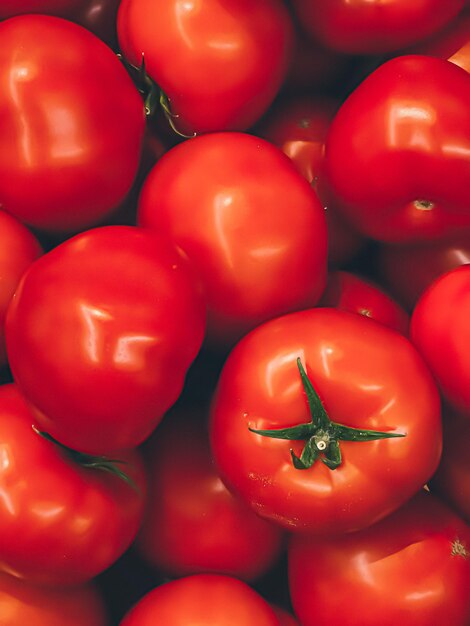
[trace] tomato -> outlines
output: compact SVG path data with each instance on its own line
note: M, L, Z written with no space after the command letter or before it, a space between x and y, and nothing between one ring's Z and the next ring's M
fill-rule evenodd
M188 140L168 151L153 168L143 186L138 209L138 223L167 235L186 253L200 274L205 290L208 306L208 341L215 345L229 345L260 322L285 312L313 305L318 301L326 282L327 243L326 226L323 209L315 193L282 152L264 140L242 133L213 133Z
M280 529L259 517L248 507L236 498L225 488L216 471L211 456L204 425L185 412L168 415L165 422L160 426L146 449L147 473L150 485L146 513L137 544L138 549L143 558L170 578L205 572L228 574L248 581L258 578L268 570L278 558L284 546Z
M0 211L0 328L0 367L6 365L7 361L4 333L5 318L8 307L14 292L23 274L30 264L42 254L42 248L38 240L22 223L3 211Z
M114 49L118 48L117 39L117 14L119 6L121 0L87 0L83 7L73 16L74 20L98 36L110 46Z
M461 265L470 263L470 231L465 230L444 241L426 242L399 246L383 245L379 247L377 262L381 279L392 293L406 306L411 310L415 305L418 299L427 287L442 274Z
M287 315L266 323L245 336L231 352L222 370L211 411L211 445L217 467L224 482L260 515L290 529L325 534L351 531L366 527L394 510L420 489L436 469L441 453L441 430L439 397L435 384L420 356L409 341L399 333L359 315L328 308L317 308Z
M136 66L140 66L144 54L146 71L168 97L174 124L179 131L188 134L227 130L244 130L251 126L268 108L281 86L289 65L293 33L292 24L288 11L281 0L258 0L254 3L247 0L203 0L182 2L178 0L122 0L118 15L118 34L120 46L127 60Z
M470 314L470 265L464 265L442 275L435 280L420 297L412 314L410 332L412 340L422 354L435 377L445 398L454 408L470 415L470 388L469 383L470 361L470 327L468 322Z
M5 574L0 574L0 619L2 626L17 626L21 625L34 626L79 626L107 626L108 622L103 600L94 586L89 585L64 589L36 587Z
M326 46L332 49L353 54L378 54L400 49L434 33L455 18L464 5L464 0L422 0L416 3L405 0L353 0L293 0L293 4L303 27Z
M171 624L171 626L187 626L191 623L209 626L280 626L273 610L265 600L245 583L233 577L207 574L201 574L178 579L158 587L148 593L125 617L119 626L152 626L156 624Z
M60 18L26 14L0 23L0 166L0 200L2 208L31 226L53 232L77 231L98 223L114 210L129 192L139 164L145 121L144 105L141 97L123 66L112 51L100 40L82 27ZM66 50L67 54L57 53Z
M411 55L398 57L381 65L356 88L340 109L331 126L326 145L326 164L329 181L344 213L359 230L372 238L392 242L408 242L427 239L436 240L470 225L470 109L465 105L470 95L470 75L454 64L438 58Z
M70 17L74 11L83 7L90 0L2 0L0 7L0 19L4 19L22 14L35 13L57 15L57 16Z
M405 335L408 333L409 318L404 309L377 285L371 281L358 276L353 273L344 271L334 271L329 273L327 285L320 301L320 306L332 307L366 316L390 327Z
M279 626L299 626L298 621L288 612L281 607L272 605L272 609L273 608L279 621Z
M86 231L66 241L33 263L23 277L7 314L6 335L8 356L13 376L33 409L39 426L60 442L74 449L93 454L113 454L117 450L138 445L150 434L166 411L180 395L187 369L201 346L205 326L205 305L197 282L186 259L157 233L131 226L107 226Z
M123 464L121 468L133 481L133 485L107 471L81 466L59 446L44 438L33 430L34 417L15 385L2 385L0 389L0 491L2 495L0 513L0 570L31 582L52 585L78 584L90 579L111 565L128 547L135 538L143 515L145 491L144 472L140 458L136 452L121 453L119 459Z
M463 521L431 495L423 491L401 509L375 525L360 532L321 540L311 536L292 536L289 548L289 581L293 606L303 626L325 626L331 624L332 614L336 623L346 626L396 626L400 624L407 626L467 626L470 619L470 601L468 593L470 586L470 529Z
M443 420L444 428L444 441L443 454L438 468L431 482L431 490L456 510L460 516L470 524L470 457L468 453L470 442L470 415L459 415L449 411L445 411Z

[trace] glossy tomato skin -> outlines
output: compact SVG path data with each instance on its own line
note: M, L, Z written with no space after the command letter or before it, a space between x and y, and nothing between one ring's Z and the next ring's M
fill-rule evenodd
M244 130L251 126L268 108L282 84L289 65L293 33L290 15L281 0L259 0L255 3L244 0L229 0L221 4L218 0L206 0L182 3L177 0L122 0L118 16L118 33L120 46L126 58L139 67L144 54L147 72L168 96L176 128L186 134L228 130Z
M201 624L205 626L272 626L280 626L272 608L261 596L245 583L233 577L210 574L199 574L178 579L165 584L148 593L124 618L119 626L152 626L156 624L170 624L174 626L186 626L190 623Z
M277 561L284 547L283 534L278 527L257 516L247 505L236 498L226 489L217 473L212 460L205 425L189 412L170 413L144 449L149 487L146 511L137 542L137 548L142 557L166 576L178 577L205 572L231 575L246 581L250 581L260 577Z
M343 104L331 125L326 144L326 164L329 181L344 213L362 233L376 239L395 243L442 239L470 224L470 189L468 182L470 175L470 112L465 103L470 97L470 76L462 68L442 59L417 55L409 55L394 58L379 67L362 82Z
M34 14L32 13L47 14L70 18L73 12L85 6L90 0L2 0L0 8L0 19L4 19L23 14Z
M0 200L2 208L31 226L53 232L70 232L82 230L99 222L122 202L130 189L138 168L145 125L143 101L126 71L111 49L87 30L66 20L42 15L27 15L13 18L0 23L1 50L0 55ZM68 50L67 54L58 54L57 50Z
M90 584L67 589L61 588L47 588L32 585L6 574L0 574L0 613L2 626L17 626L21 625L36 626L81 626L108 626L109 622L107 618L104 602L96 588Z
M326 46L332 49L352 54L379 54L400 49L434 33L456 17L464 5L464 0L450 0L444 3L439 0L423 0L419 2L410 2L406 0L389 0L385 3L381 0L307 0L292 0L302 26Z
M121 478L104 471L84 468L73 461L55 444L42 437L33 430L34 417L15 385L0 386L0 424L2 460L0 476L3 503L0 512L0 570L27 581L51 586L78 584L91 579L115 562L135 538L143 515L145 491L145 477L141 459L137 452L120 452L120 458L127 474L135 482L133 487Z
M329 273L327 285L320 301L320 306L333 307L368 317L389 327L405 335L408 335L409 317L405 310L377 285L371 281L363 278L351 272L337 270Z
M117 16L119 5L121 0L88 0L81 9L74 14L74 20L92 32L114 49L118 48L117 37Z
M470 618L470 603L468 592L470 585L470 528L454 513L430 494L422 492L399 510L375 525L357 533L319 540L312 536L292 536L289 548L289 582L293 606L303 626L324 626L331 624L331 616L344 626L395 626L400 623L409 626L467 626Z
M470 265L464 265L442 275L435 280L421 296L415 307L411 318L410 335L414 343L423 356L434 375L446 400L456 409L470 416L470 389L469 384L470 358L470 327L468 322L470 314Z
M470 231L467 230L443 241L427 242L399 246L383 245L378 249L377 263L381 280L400 302L410 310L414 308L419 298L428 286L442 274L462 265L470 263Z
M334 309L318 308L290 314L266 323L245 336L231 352L221 373L211 412L211 442L214 459L224 482L259 514L294 531L307 531L318 534L347 532L366 527L396 509L419 489L435 471L441 454L441 429L439 396L434 382L422 359L409 341L398 333L362 316ZM319 459L308 469L297 470L292 463L290 448L299 456L305 442L273 439L254 433L248 429L280 429L311 421L296 362L300 358L331 419L335 422L358 428L407 434L403 437L366 442L340 442L343 461L333 472Z
M117 450L134 446L142 442L156 426L166 410L176 401L182 389L187 369L198 352L203 339L205 324L205 306L198 283L186 259L161 236L148 230L130 226L109 226L89 230L68 240L34 263L23 277L8 312L6 328L8 354L13 376L33 409L41 428L69 447L93 454L113 454Z
M244 133L215 133L191 139L173 148L164 155L150 173L144 185L139 202L138 223L167 235L185 252L200 274L208 303L208 341L217 346L229 345L260 322L286 312L315 305L325 287L327 258L327 237L324 211L314 191L280 150L266 141Z
M5 366L7 362L4 333L5 318L9 304L23 274L32 262L38 258L43 252L41 245L31 231L15 218L4 211L0 211L0 366Z

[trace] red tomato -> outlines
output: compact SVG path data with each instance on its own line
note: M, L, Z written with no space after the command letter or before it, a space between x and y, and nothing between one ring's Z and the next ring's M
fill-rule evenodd
M350 260L361 247L362 239L335 209L335 202L330 193L325 193L324 164L325 141L329 127L339 105L334 99L322 97L315 98L298 97L281 101L276 108L272 108L257 130L258 134L276 145L291 159L298 170L315 188L326 209L325 213L328 227L328 259L331 265L341 265Z
M94 454L110 454L121 448L133 447L145 439L156 426L166 410L176 401L182 389L186 372L202 343L205 324L205 308L200 291L186 259L157 233L131 226L109 226L95 229L76 235L33 263L23 277L7 314L6 333L8 355L14 378L32 406L40 428L71 448Z
M178 579L158 587L147 594L125 617L119 626L154 626L158 624L167 624L173 626L187 626L191 623L209 626L280 626L273 610L265 600L245 583L229 576L202 574Z
M326 279L327 234L323 209L315 193L282 152L264 140L242 133L213 133L184 142L168 151L158 162L145 182L139 203L138 218L140 224L166 234L186 253L201 275L208 304L208 336L213 343L231 343L260 322L285 312L315 304L323 291Z
M464 5L464 0L423 0L411 2L407 0L329 0L293 0L293 4L303 27L327 47L352 54L378 54L400 49L432 34L444 26L457 15Z
M0 574L0 623L4 626L65 626L107 626L108 622L103 601L95 588L91 585L75 587L68 589L53 589L34 586L4 574Z
M332 123L326 145L326 165L330 182L345 214L359 230L370 237L391 242L401 242L441 238L470 224L470 110L466 104L470 97L470 75L454 64L437 58L421 56L401 56L386 62L366 78L344 103Z
M268 570L278 558L283 547L282 534L278 527L257 516L246 504L237 499L225 488L216 471L211 456L204 425L194 420L194 415L180 413L170 415L146 448L147 474L150 485L146 513L139 537L137 547L143 558L170 578L205 572L228 574L247 581L258 578Z
M35 13L56 15L58 16L69 17L78 9L82 8L90 0L1 0L0 9L0 19L4 19L22 14Z
M470 263L470 232L468 230L442 241L397 246L383 245L379 248L377 264L383 281L394 295L406 306L411 310L415 305L419 297L430 284L442 274L461 265Z
M432 626L468 626L470 618L470 528L459 518L430 494L423 491L401 509L377 524L360 532L321 540L311 536L292 536L289 548L289 581L293 606L303 626L329 626L333 615L336 623L345 626Z
M470 415L461 416L446 410L443 421L444 427L444 442L443 453L439 467L431 482L431 490L444 500L451 506L470 524L470 456L468 452L470 445Z
M454 408L470 415L470 323L470 265L464 265L442 275L432 283L421 296L412 314L410 332L412 340L427 362L438 383L445 398Z
M326 288L320 301L320 306L333 307L346 311L363 315L392 328L405 335L408 333L409 318L404 309L377 285L352 273L344 271L334 271L329 274Z
M281 0L224 0L188 0L184 2L177 0L122 0L118 16L118 33L120 46L126 58L134 65L140 66L144 54L146 71L169 98L173 121L178 130L187 134L226 130L244 130L251 126L268 108L282 84L289 65L293 32L289 13Z
M0 211L0 367L6 365L7 359L5 344L4 331L6 312L14 292L23 274L30 264L42 254L42 248L35 236L20 222L5 212Z
M139 164L145 121L143 101L126 71L115 55L103 42L81 27L60 18L36 15L14 17L0 24L0 184L0 199L3 209L30 225L50 231L76 231L97 223L114 210L129 192ZM67 54L57 53L66 50Z
M15 385L2 385L0 389L0 489L2 505L0 509L0 570L31 582L52 585L76 584L90 579L111 565L128 547L136 536L143 514L145 492L143 467L136 452L120 453L120 459L124 464L123 469L137 486L132 486L119 477L105 471L83 467L66 454L62 448L37 434L31 427L34 417Z
M362 316L332 309L319 308L295 313L267 322L244 337L228 357L220 377L212 408L211 441L215 462L225 483L260 515L293 530L303 530L323 534L350 531L366 527L399 507L427 481L436 469L441 452L441 430L439 396L434 383L419 354L404 336ZM358 429L378 431L377 440L372 441L337 424ZM321 399L317 401L303 378L301 368Z

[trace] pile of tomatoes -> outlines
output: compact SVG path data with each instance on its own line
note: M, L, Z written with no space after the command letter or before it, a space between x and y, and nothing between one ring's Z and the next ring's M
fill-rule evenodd
M470 78L470 3L463 0L106 0L2 0L0 7L0 618L1 626L310 626L470 626Z

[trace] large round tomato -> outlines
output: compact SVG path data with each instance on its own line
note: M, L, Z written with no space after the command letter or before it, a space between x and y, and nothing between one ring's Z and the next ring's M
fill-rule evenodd
M0 206L31 226L52 231L76 231L97 223L115 209L128 193L138 169L145 124L144 104L125 69L112 51L100 40L84 28L60 18L41 15L24 15L0 22Z
M330 534L363 528L392 512L422 487L436 469L441 454L441 422L438 390L422 359L411 343L399 333L363 316L334 309L318 308L290 314L266 323L245 336L229 355L221 374L212 407L211 440L215 461L224 482L259 514L290 529Z
M149 485L146 512L137 543L138 550L143 558L167 576L176 577L205 572L228 574L244 580L252 580L258 578L268 570L278 558L284 545L283 534L279 528L258 516L243 502L233 496L223 484L215 469L211 456L205 426L193 413L181 412L169 414L145 448L147 473Z
M91 579L108 567L126 550L136 536L143 515L145 492L144 470L137 452L120 453L118 469L124 471L133 484L110 472L92 467L93 462L103 465L100 459L85 459L81 458L82 464L77 463L77 457L33 430L34 417L15 385L5 385L0 388L0 569L14 576L32 582L50 585L76 584Z
M167 624L173 626L188 626L188 624L200 624L206 626L279 626L279 622L272 608L263 598L245 583L235 578L219 575L201 574L174 580L152 590L127 614L119 626L153 626L157 624Z
M470 74L454 64L438 58L416 55L409 55L394 58L380 66L361 83L343 104L332 122L326 144L326 164L329 181L338 200L338 206L358 229L370 237L389 242L400 242L442 238L470 224L470 110L466 104L470 97Z
M75 587L68 589L49 588L34 586L6 574L0 574L0 623L5 626L108 626L108 621L103 601L95 587L90 585Z
M458 410L470 416L470 265L464 265L444 274L435 280L421 296L413 311L410 328L411 338L427 362L437 381L446 400Z
M293 606L303 626L328 626L332 623L351 626L468 626L470 617L470 528L455 514L431 495L423 491L401 509L375 525L360 532L320 540L312 536L292 536L289 548L289 582Z
M303 0L292 0L303 26L328 48L354 54L376 54L400 49L432 34L444 26L457 15L464 5L464 0L422 0L418 1L402 0Z
M324 211L314 191L280 150L266 141L244 133L213 133L191 139L171 149L159 160L145 182L139 202L138 219L141 225L154 229L170 237L188 256L197 268L203 281L208 305L208 333L210 341L230 343L261 322L288 311L313 306L320 296L326 282L327 238Z
M289 14L282 0L257 0L253 2L245 0L204 0L182 2L178 0L122 0L118 15L118 33L120 46L126 58L136 66L140 66L144 56L147 73L168 96L173 124L179 131L187 134L226 130L245 130L253 124L270 105L283 81L289 65L292 36L292 26Z
M86 231L63 243L33 263L23 277L7 314L6 330L7 350L13 376L33 409L40 427L69 447L94 454L105 454L136 445L145 439L155 427L164 413L177 399L182 389L187 369L201 346L205 326L205 305L197 282L186 259L162 237L152 231L130 226L107 226Z

